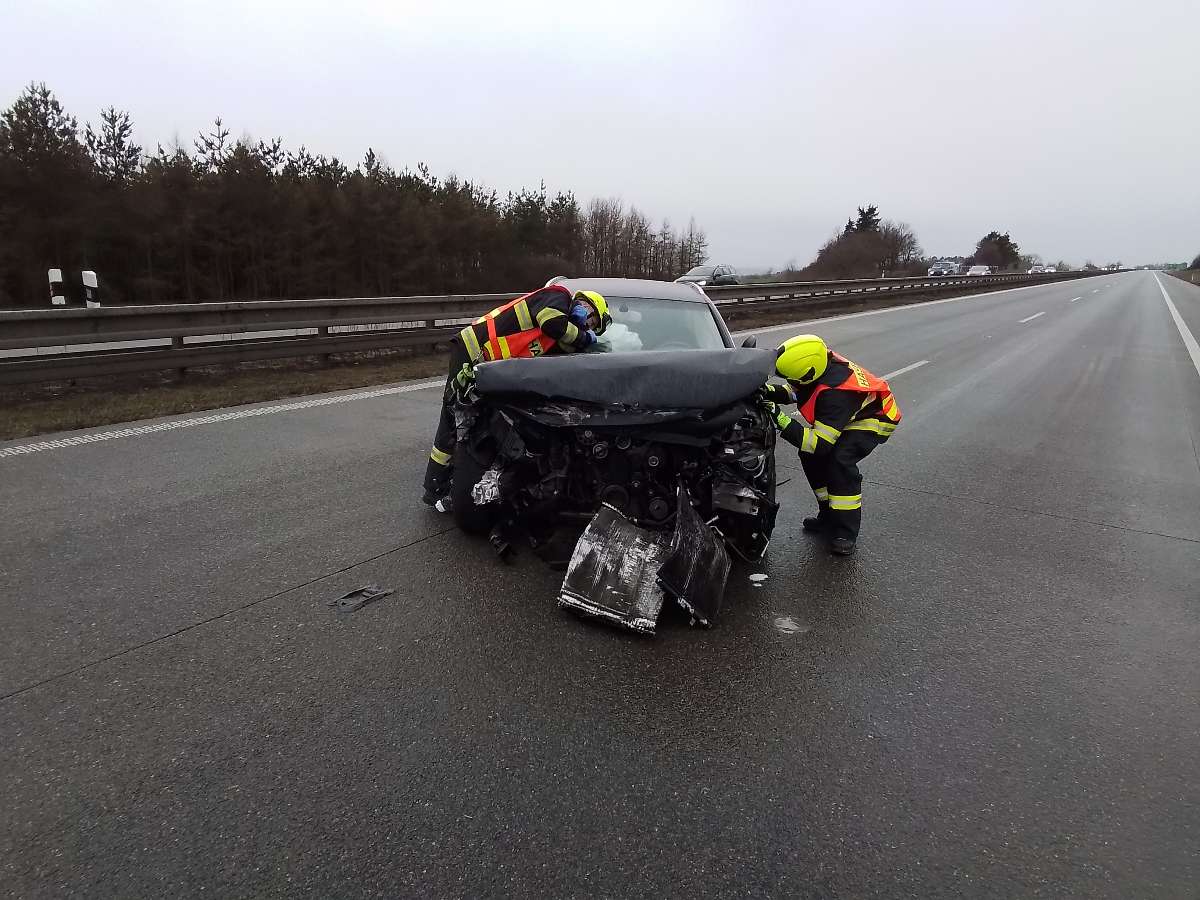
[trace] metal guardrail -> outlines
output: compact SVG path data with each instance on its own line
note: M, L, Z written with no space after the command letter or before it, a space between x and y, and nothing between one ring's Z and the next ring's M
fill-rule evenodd
M0 357L0 384L17 384L278 359L392 348L429 348L449 340L466 321L517 297L517 292L463 295L181 304L146 306L0 311L0 351L30 353ZM795 307L797 315L861 308L895 296L941 294L991 286L1056 282L1103 273L1074 272L1049 275L1012 275L866 279L705 287L705 291L731 320L753 310ZM154 341L161 345L95 349L94 345Z

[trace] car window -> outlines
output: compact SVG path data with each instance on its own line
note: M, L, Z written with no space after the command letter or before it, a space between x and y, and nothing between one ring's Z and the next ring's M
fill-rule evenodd
M714 267L710 266L696 266L686 273L687 276L710 276L714 274Z
M650 350L722 349L726 346L709 307L705 303L645 298L608 297L613 323L600 338L600 349L612 352L632 352Z

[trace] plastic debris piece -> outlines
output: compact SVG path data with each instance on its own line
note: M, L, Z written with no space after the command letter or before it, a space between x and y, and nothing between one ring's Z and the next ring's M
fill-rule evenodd
M605 620L643 634L654 634L657 620L664 602L663 592L656 582L656 575L667 553L670 534L639 528L610 506L604 504L577 541L558 599L558 606Z
M777 630L785 634L804 634L811 630L811 625L789 616L775 618L774 623Z
M750 581L758 585L760 585L768 579L767 575L763 573L754 573L749 576Z
M680 484L677 495L677 512L674 532L671 538L670 552L658 573L658 580L664 591L675 599L678 604L704 627L710 627L720 610L731 563L723 542L719 540L715 531L703 522L691 504L687 490Z
M349 592L341 597L328 601L326 605L335 608L337 612L342 613L354 612L363 606L394 593L393 589L383 589L373 585L368 585Z

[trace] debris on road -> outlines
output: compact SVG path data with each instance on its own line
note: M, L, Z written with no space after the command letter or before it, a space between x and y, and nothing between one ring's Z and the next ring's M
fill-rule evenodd
M777 630L785 634L804 634L811 630L811 625L789 616L781 617L775 619L774 624Z
M681 485L678 490L674 531L651 530L634 524L608 503L602 506L577 541L559 596L559 606L605 620L644 634L654 634L659 615L668 596L690 615L692 622L710 627L720 609L731 562L722 540L713 529L702 521L693 506L689 494Z
M328 601L326 605L335 609L340 613L347 613L356 611L366 604L373 602L394 593L394 589L382 589L373 585L368 585L349 592L341 597Z

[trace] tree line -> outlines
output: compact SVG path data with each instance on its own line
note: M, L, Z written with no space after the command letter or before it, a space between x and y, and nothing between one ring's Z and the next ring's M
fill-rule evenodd
M904 277L924 274L934 260L951 260L963 266L986 265L996 271L1024 271L1044 261L1038 254L1024 253L1008 232L992 231L980 238L971 253L964 256L926 257L914 230L906 223L882 219L877 205L857 207L857 214L848 218L844 226L821 246L812 262L801 268L791 263L781 276L800 280L824 280L880 277L884 275ZM1060 260L1055 267L1062 271L1073 269L1067 262ZM1099 268L1089 261L1086 266Z
M30 84L0 118L0 306L46 306L48 268L97 271L106 303L143 303L486 292L530 288L559 273L671 279L707 258L707 236L693 221L678 231L667 221L656 225L639 210L616 199L596 199L584 208L570 191L549 193L544 185L501 195L486 185L454 176L436 178L424 164L395 171L369 148L362 161L352 166L332 156L285 148L281 140L233 139L220 118L188 148L179 145L147 151L135 143L130 115L113 107L103 111L98 125L80 126L44 84Z

